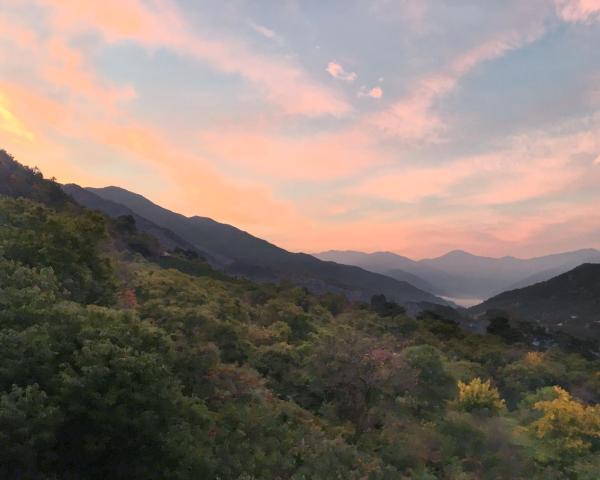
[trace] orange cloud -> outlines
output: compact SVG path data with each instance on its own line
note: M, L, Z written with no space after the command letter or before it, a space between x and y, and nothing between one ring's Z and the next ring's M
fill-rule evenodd
M7 100L0 94L0 130L31 142L35 137L33 133L25 127L23 123L9 108Z
M273 234L275 228L285 228L285 222L301 225L303 221L291 206L273 197L268 188L251 182L238 182L227 180L214 169L211 163L200 156L181 149L175 142L169 140L168 134L130 120L102 119L84 108L78 108L58 102L20 86L4 82L0 84L1 103L0 116L0 133L10 133L10 136L0 135L1 145L26 163L39 166L46 174L56 176L63 182L73 181L95 186L102 180L90 174L67 146L71 139L95 151L105 152L106 158L124 158L133 165L138 164L140 168L155 168L164 185L174 185L177 190L177 195L170 194L158 200L175 210L191 214L202 214L251 229L260 234ZM10 118L19 118L19 123L11 123L9 132L2 120L5 107L12 104L20 106ZM35 141L26 146L14 141L15 134L23 135L35 134ZM263 213L267 211L287 221L275 226ZM139 192L154 197L157 193L156 188L151 184L147 191ZM127 188L127 180L116 177L111 180ZM29 125L25 131L21 125Z
M59 177L62 182L86 182L91 184L94 180L94 176L84 167L80 165L78 158L74 158L67 145L71 138L81 142L89 141L87 137L92 132L90 118L80 111L24 86L19 83L0 82L0 97L6 99L14 113L34 137L33 141L25 141L21 138L8 133L0 128L0 146L15 155L18 160L26 164L38 166L46 175Z
M43 66L43 75L50 84L65 88L70 92L83 96L89 99L100 100L105 104L113 105L119 101L126 101L135 98L135 91L132 87L120 88L108 88L99 84L97 77L90 66L86 62L81 52L70 47L64 39L55 37L44 42L46 54L46 65L41 58L40 62Z
M27 58L28 75L14 76L11 82L1 82L0 138L2 145L26 163L39 166L49 175L57 175L60 180L94 184L102 180L89 174L79 157L81 150L92 149L97 160L104 153L108 161L117 157L141 169L156 168L164 185L176 185L178 192L165 198L165 204L177 210L196 214L201 213L242 226L261 228L260 233L273 233L273 224L265 219L264 212L268 211L298 225L302 223L293 207L273 197L268 187L248 182L225 180L208 161L178 146L169 136L169 129L156 129L136 121L119 108L120 101L130 98L130 91L106 87L80 51L71 47L67 37L97 19L106 19L106 31L113 40L153 34L149 17L138 17L139 9L124 8L124 17L114 23L103 5L111 4L113 13L117 3L79 2L59 1L48 6L53 9L56 5L80 16L60 16L54 19L54 28L63 27L59 36L52 29L44 40L35 30L13 18L8 18L5 11L0 12L0 23L10 25L10 30L0 30L0 41L7 34L19 39L16 49L3 48L0 42L0 56L22 67L20 59ZM16 140L33 139L34 134L36 141L27 146L19 144ZM152 197L158 192L152 184L145 193ZM114 178L113 182L127 186L127 180ZM135 2L123 2L129 7L142 4ZM309 108L315 108L308 98L306 103ZM320 101L318 94L311 100ZM165 24L158 22L156 30ZM111 178L108 172L103 178Z
M202 157L179 148L153 128L137 125L104 125L100 124L93 127L94 140L100 144L111 146L126 154L144 166L151 165L160 171L161 176L168 178L177 186L178 191L176 196L170 194L161 199L165 206L186 214L209 216L221 221L230 222L242 228L252 228L263 233L273 227L269 219L265 217L264 212L282 219L282 224L276 227L281 228L293 222L302 223L292 206L274 198L268 188L248 182L237 182L226 179L213 168L212 164Z
M284 136L265 128L259 130L251 128L241 129L228 129L223 127L216 130L199 132L199 148L217 164L232 166L263 177L293 180L320 181L341 177L381 163L388 158L382 153L378 153L370 138L362 132L355 130L349 130L337 133L325 133L306 136Z
M21 59L27 58L27 68L20 75L23 84L30 84L34 87L40 88L40 82L53 89L59 88L61 93L73 97L77 97L78 102L85 100L101 105L105 108L113 108L117 102L129 100L135 97L135 91L130 87L121 88L115 87L100 79L85 57L82 52L70 46L67 40L59 34L52 33L41 35L32 27L23 22L0 11L0 41L5 41L5 47L0 46L0 55L6 63L17 62Z
M72 34L88 33L90 30L99 32L108 42L133 41L156 47L169 43L175 38L180 38L184 29L184 24L173 3L168 0L151 0L147 2L140 0L107 0L100 2L94 1L88 2L76 0L32 0L38 4L43 5L49 13L54 31Z

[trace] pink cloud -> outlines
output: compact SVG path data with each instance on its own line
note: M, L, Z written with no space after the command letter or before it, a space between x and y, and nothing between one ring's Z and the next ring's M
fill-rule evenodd
M350 189L349 193L364 196L371 196L398 202L416 202L430 196L446 196L446 190L458 181L467 177L473 170L473 165L469 162L442 166L420 167L408 167L373 178L366 181L357 187Z
M350 83L355 81L358 75L354 72L347 72L341 64L334 62L329 62L326 68L327 73L329 73L333 77L337 79L345 81Z
M312 116L348 114L351 107L335 91L318 84L291 59L259 54L235 39L208 32L193 33L171 3L162 1L82 2L71 0L44 1L53 21L45 35L13 19L0 25L0 36L13 40L11 48L0 49L0 60L21 66L20 74L0 82L0 142L22 160L64 180L92 184L111 181L138 190L170 208L189 214L203 214L234 224L295 250L319 250L325 248L391 249L417 256L441 252L458 246L488 253L515 253L519 243L553 248L546 236L564 227L581 239L600 224L599 213L578 204L574 192L593 189L600 180L600 129L596 121L586 134L547 132L507 140L505 149L436 166L406 165L390 170L391 163L402 160L378 145L370 123L359 122L345 131L304 136L278 130L272 117L267 125L211 129L183 145L170 125L151 126L127 113L125 102L135 94L131 88L115 85L94 70L84 50L75 49L72 39L81 33L95 32L110 43L134 42L150 50L163 48L206 62L222 72L241 76L253 83L259 93L277 107L277 113ZM497 58L531 38L507 35L489 41L454 58L447 66L417 81L412 93L384 112L391 115L379 128L402 138L420 142L442 137L447 124L436 110L436 103L459 88L461 79L485 60ZM291 202L278 196L271 186L283 181L351 182L361 178L359 186L344 188L333 186L329 198L316 194L305 200ZM105 158L137 173L128 178L104 168L101 179L86 168L95 161L98 172ZM370 209L377 200L415 203L409 212ZM155 171L164 191L136 179L141 170ZM510 211L510 203L552 197L541 207L519 207L518 212ZM428 196L442 199L440 211L422 213ZM28 132L36 137L33 143L17 132ZM388 176L378 175L374 167L387 168ZM79 156L87 150L95 160ZM366 170L373 176L363 181ZM122 13L114 19L115 8ZM44 15L34 21L44 23Z
M407 165L366 180L359 185L348 190L349 194L386 199L391 201L415 203L430 197L442 198L446 204L462 207L475 204L494 206L565 193L577 188L577 183L590 176L590 166L584 162L572 160L577 157L596 157L600 151L600 117L585 121L586 130L579 133L539 132L507 139L507 147L496 152L473 157L468 157L436 165L423 166Z
M376 213L369 215L368 222L333 222L325 220L317 223L309 230L299 231L296 238L292 232L284 243L292 248L316 251L331 248L371 251L390 250L417 258L442 254L459 246L475 253L500 256L508 255L534 256L553 253L561 249L569 249L578 244L583 245L599 246L597 241L590 243L590 233L597 231L600 224L600 216L595 205L579 206L575 208L570 204L558 201L548 203L533 209L522 209L516 212L493 209L486 205L473 204L469 209L443 209L426 215L413 211L406 215ZM327 214L345 214L345 205L324 205Z
M43 74L48 82L90 99L100 100L111 105L116 102L132 100L136 95L135 90L131 87L117 88L101 85L93 69L86 61L81 52L69 46L64 39L55 37L43 42L45 45L47 64L43 60L39 61L43 66Z
M421 78L412 89L411 93L404 98L396 102L387 110L375 114L367 121L388 135L407 141L419 141L434 142L439 141L446 128L444 121L435 110L435 103L442 98L456 90L461 79L481 63L501 56L525 43L530 42L539 37L541 30L534 30L524 35L516 32L511 32L492 38L456 57L450 62L448 66L440 71Z
M253 30L266 38L271 39L277 39L277 34L272 30L264 26L251 21L252 22L248 22L248 24Z
M361 97L368 97L376 99L381 99L383 96L383 91L381 87L377 86L370 89L368 89L364 87L359 91L358 96Z
M571 22L587 22L600 21L600 0L555 0L555 5L557 13L564 21Z
M83 2L76 0L38 0L49 9L55 30L73 34L96 31L108 42L132 41L151 49L168 48L178 53L198 59L225 73L239 75L256 85L261 94L287 114L312 116L329 115L340 116L349 112L351 107L340 94L313 81L305 71L286 58L269 56L252 51L244 43L222 34L217 35L203 29L202 36L189 29L174 3L168 0L156 0L146 3L139 0L107 0L100 2Z

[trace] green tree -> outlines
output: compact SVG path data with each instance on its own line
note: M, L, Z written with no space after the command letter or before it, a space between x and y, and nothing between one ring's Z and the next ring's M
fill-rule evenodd
M13 200L0 197L0 254L7 260L11 260L32 268L51 267L60 282L62 288L68 291L72 300L84 303L108 304L114 301L116 289L109 260L99 252L99 245L106 237L105 221L101 215L89 211L76 215L53 211L43 206L24 199Z
M453 378L446 368L440 351L431 345L419 345L408 347L402 351L402 357L407 364L417 372L415 387L407 395L406 400L415 408L416 412L422 415L430 414L435 410L444 406L446 402L456 395L456 384Z

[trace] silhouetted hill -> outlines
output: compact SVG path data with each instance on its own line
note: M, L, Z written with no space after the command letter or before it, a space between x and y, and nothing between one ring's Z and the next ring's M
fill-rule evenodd
M512 319L533 322L553 330L560 330L581 338L600 338L600 264L583 264L568 272L546 281L520 289L504 292L468 310L477 317L482 317L489 311L505 311Z
M43 177L42 173L35 169L23 166L4 150L0 150L0 195L4 195L16 198L22 197L27 198L55 207L64 206L71 203L69 196L63 192L59 184Z
M230 225L220 223L205 217L187 217L158 206L142 196L117 187L89 188L88 191L104 199L124 206L139 216L163 228L170 230L197 249L218 260L220 268L227 273L261 281L280 281L285 280L308 288L313 291L331 291L343 293L351 298L359 300L368 300L372 295L381 293L391 299L404 304L423 302L442 304L449 303L408 283L367 271L357 267L322 261L310 255L301 253L292 253ZM113 207L109 205L103 206L96 202L84 205L100 209L111 215ZM91 201L81 197L82 203Z

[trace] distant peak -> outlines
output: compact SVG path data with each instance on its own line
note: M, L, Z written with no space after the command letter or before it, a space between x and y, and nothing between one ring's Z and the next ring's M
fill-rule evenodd
M88 188L92 188L97 190L114 191L126 192L129 193L134 194L134 192L131 192L122 187L111 185L107 185L109 186L99 187L85 187Z
M363 252L352 250L337 250L333 249L331 250L317 252L313 255L318 255L339 254L352 254L369 255Z
M457 249L455 249L442 256L445 257L473 257L476 256L472 254L463 250Z

